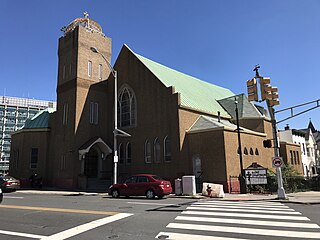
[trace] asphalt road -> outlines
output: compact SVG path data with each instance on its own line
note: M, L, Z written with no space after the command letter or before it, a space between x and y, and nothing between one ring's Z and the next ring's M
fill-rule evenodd
M5 193L4 200L0 207L0 240L23 239L30 239L61 240L65 239L102 240L114 239L131 240L164 239L200 240L205 239L262 239L266 240L285 239L320 239L320 205L310 205L274 202L270 201L216 201L212 199L199 200L187 198L173 198L148 200L144 197L114 199L104 195L87 195L71 194L63 195L29 194L21 192Z
M137 240L154 239L157 234L171 221L195 200L192 199L183 199L175 198L147 200L143 197L139 198L127 198L113 199L107 196L95 195L90 196L84 195L46 195L15 193L6 193L3 201L0 207L0 240L15 239L88 239L103 240L110 239Z

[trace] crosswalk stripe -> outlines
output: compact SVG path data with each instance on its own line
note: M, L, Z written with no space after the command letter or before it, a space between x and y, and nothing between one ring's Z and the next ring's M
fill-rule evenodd
M289 207L284 205L280 203L270 203L272 204L257 203L239 202L235 202L217 201L208 201L204 202L201 202L195 203L201 205L201 204L210 205L227 206L239 206L256 207L263 207L267 208L271 207L284 208L289 208Z
M167 228L182 229L194 230L207 231L219 232L236 233L247 234L256 235L271 236L284 237L305 238L316 239L320 239L320 232L309 232L295 231L273 230L267 229L245 228L234 227L222 226L202 225L192 224L170 223L167 226Z
M199 204L200 203L196 203L192 205L195 206L199 206L209 207L223 207L234 208L238 208L243 209L241 208L248 209L262 209L271 210L288 211L296 211L293 209L288 208L290 207L285 206L285 208L283 207L272 207L254 206L245 206L241 205L237 206L229 205L225 205L207 204L203 203Z
M196 240L194 239L201 240L247 240L249 239L237 238L220 237L212 236L199 235L191 234L187 234L168 232L160 232L155 238L157 239L161 239L161 236L163 236L163 239L170 240Z
M212 208L204 207L196 207L190 206L192 207L187 207L187 209L194 210L199 210L214 211L218 211L235 212L240 212L255 213L259 213L276 214L293 215L301 215L301 213L300 212L292 211L285 212L283 211L265 210L247 209L230 209L225 207L223 208L218 208L210 207Z
M271 221L251 220L238 219L220 218L215 218L199 217L181 216L177 216L174 220L185 221L205 222L216 223L227 223L238 224L249 225L270 226L280 227L297 228L307 228L316 229L320 228L317 224L309 223L304 223L298 222L300 223L290 222L283 222Z
M300 216L286 216L280 215L282 216L274 215L270 215L264 214L266 215L256 214L252 214L238 213L234 213L216 212L190 211L185 211L181 213L184 214L202 215L215 216L227 216L236 217L255 218L273 219L277 219L296 220L306 220L310 221L311 220L306 217Z

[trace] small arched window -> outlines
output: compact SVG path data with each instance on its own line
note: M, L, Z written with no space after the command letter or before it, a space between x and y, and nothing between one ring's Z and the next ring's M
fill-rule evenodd
M171 146L170 139L167 135L164 139L164 160L167 161L171 161Z
M237 150L237 154L240 155L240 148L238 146Z
M121 164L125 163L124 162L124 156L125 158L124 154L125 156L124 151L123 145L124 144L120 143L118 148L119 162Z
M161 154L160 149L160 143L158 138L156 138L154 142L154 162L156 163L160 163L160 159L161 161L160 156Z
M253 149L251 147L250 150L250 155L254 155Z
M131 148L131 144L129 141L126 146L126 162L127 164L131 164L132 160Z
M118 98L118 125L121 127L132 126L136 124L136 103L135 96L133 92L130 88L126 87L123 87L120 92Z
M244 149L244 154L247 155L248 155L248 151L246 147Z
M259 155L259 152L257 148L255 150L255 155Z
M151 155L151 144L149 140L146 140L145 145L145 163L150 163L152 162Z

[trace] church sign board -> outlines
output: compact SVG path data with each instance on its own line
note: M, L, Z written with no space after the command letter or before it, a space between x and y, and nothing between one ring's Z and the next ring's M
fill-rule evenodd
M255 166L253 163L253 166L251 166L248 168L243 171L245 171L246 185L262 185L267 184L267 169L259 166Z

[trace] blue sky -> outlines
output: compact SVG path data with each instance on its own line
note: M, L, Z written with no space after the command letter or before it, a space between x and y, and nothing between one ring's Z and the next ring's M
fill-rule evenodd
M48 1L38 0L0 0L1 20L0 48L1 56L0 60L1 80L0 95L50 100L56 100L57 64L57 56L58 38L62 36L61 28L76 18L82 17L84 11L89 11L89 17L99 22L107 36L112 38L113 62L114 62L123 44L127 44L132 50L141 55L172 68L203 80L229 89L235 93L246 93L246 81L254 76L253 67L260 63L260 75L271 77L271 85L279 87L280 105L275 109L282 109L320 98L320 85L318 74L320 62L320 1L314 0L204 0L139 0L135 1L129 0L63 0ZM320 129L320 107L314 110L279 125L282 129L287 123L293 128L306 128L310 117L316 128ZM283 114L276 114L279 120L290 115L290 111Z

